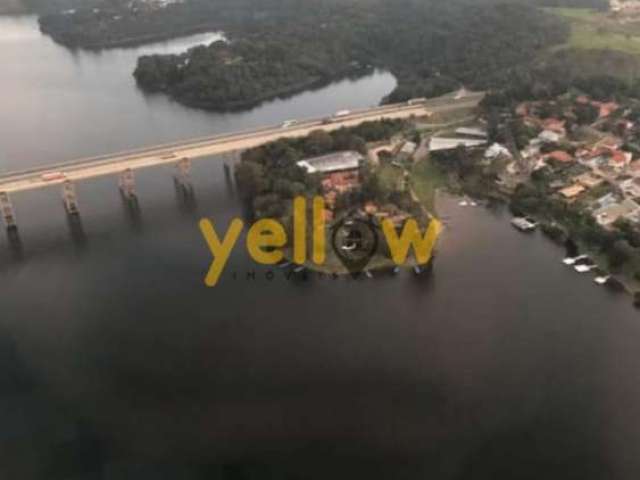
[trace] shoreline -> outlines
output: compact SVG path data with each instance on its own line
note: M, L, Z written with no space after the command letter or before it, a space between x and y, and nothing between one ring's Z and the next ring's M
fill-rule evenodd
M48 37L57 44L71 50L84 50L96 52L113 49L129 47L137 47L146 45L152 43L175 40L181 37L199 34L221 32L221 28L209 23L188 27L169 33L158 32L134 36L122 39L88 43L84 42L65 41L65 35L58 35L44 27L41 21L41 17L38 15L38 27L40 32Z
M567 230L566 226L554 219L541 219L535 215L523 212L539 221L540 225L554 223L562 229L562 239L557 239L546 233L545 233L541 227L530 233L536 234L538 230L541 236L553 244L561 248L566 240L570 239L574 241L579 249L579 253L589 255L594 261L603 260L603 256L601 252L597 252L590 248L580 239L572 239L566 236ZM638 282L625 273L616 273L609 271L608 265L606 268L596 262L598 267L604 270L624 288L618 291L626 293L633 299L636 294L640 291ZM511 198L509 195L498 191L494 191L492 196L489 200L501 203L508 209L511 216L515 216L509 207ZM464 192L464 187L461 185L461 192L448 191L448 193L458 200L466 197L474 199L474 197ZM603 287L616 290L613 286L605 284ZM479 202L479 207L487 208ZM476 200L488 200L475 197ZM519 232L524 235L528 233Z

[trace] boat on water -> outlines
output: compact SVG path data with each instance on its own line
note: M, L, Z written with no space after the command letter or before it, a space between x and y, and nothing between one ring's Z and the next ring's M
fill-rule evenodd
M470 206L473 207L477 207L478 203L474 200L468 197L464 197L459 201L458 205L464 207Z
M563 263L566 265L574 265L578 262L583 261L589 258L588 255L583 254L575 257L567 257L563 259Z
M610 280L611 276L609 273L600 268L596 268L592 271L595 275L594 282L599 285L604 285Z
M573 268L579 273L587 273L597 268L595 265L589 265L581 264L583 265L578 265Z
M586 259L577 261L575 265L574 264L574 269L579 273L585 273L589 272L598 268L598 267L588 256Z
M528 217L515 217L511 220L511 224L516 228L521 231L526 232L534 231L538 227L538 223L535 220Z

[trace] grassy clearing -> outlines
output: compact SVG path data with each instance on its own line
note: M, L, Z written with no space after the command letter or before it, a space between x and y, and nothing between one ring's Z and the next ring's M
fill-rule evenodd
M388 164L380 167L377 173L381 186L386 190L391 191L398 190L403 177L403 170L393 165Z
M637 29L637 25L623 25L608 17L603 13L591 9L551 8L547 11L569 19L571 26L571 32L569 40L566 44L559 46L558 49L571 48L589 50L612 50L640 56L640 30Z
M444 173L428 159L416 163L413 167L411 173L411 186L423 205L431 212L436 214L435 204L436 190L447 182Z
M599 13L592 9L584 8L549 8L544 10L546 10L554 14L562 16L573 19L583 20L590 21L597 19Z
M586 24L573 24L569 44L573 48L600 50L615 50L635 55L640 55L640 36L634 35L603 31L598 27Z

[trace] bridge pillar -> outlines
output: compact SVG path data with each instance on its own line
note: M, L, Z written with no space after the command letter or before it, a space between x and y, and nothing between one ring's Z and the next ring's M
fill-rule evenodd
M9 196L6 192L0 192L0 211L4 222L6 226L7 230L16 230L17 226L15 214L13 206Z
M79 215L79 211L77 197L74 184L68 180L63 183L62 197L63 195L63 202L65 209L69 215L75 216Z
M191 160L186 157L181 159L180 159L176 166L176 173L174 178L178 184L182 186L184 190L188 192L192 190L191 171Z
M135 185L135 180L134 171L131 169L125 169L120 175L118 184L121 193L124 198L128 200L136 200Z

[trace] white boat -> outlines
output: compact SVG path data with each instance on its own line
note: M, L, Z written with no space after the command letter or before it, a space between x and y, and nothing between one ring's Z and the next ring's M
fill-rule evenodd
M535 230L538 226L538 223L531 219L524 217L516 217L511 220L511 224L516 228L521 231L527 232Z
M472 201L470 202L470 206L475 207L477 207L478 204L476 203L478 202Z
M604 285L610 280L611 276L612 275L602 275L604 276L599 276L594 279L594 282L599 285Z
M577 262L583 260L589 259L588 255L579 255L581 256L573 257L567 257L563 259L563 263L566 265L573 265Z
M598 267L594 264L579 264L581 265L577 265L573 268L579 273L586 273Z
M458 205L464 207L468 206L468 202L465 200L461 200L463 201L460 201Z

